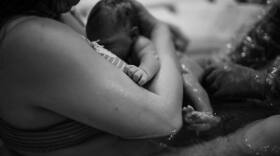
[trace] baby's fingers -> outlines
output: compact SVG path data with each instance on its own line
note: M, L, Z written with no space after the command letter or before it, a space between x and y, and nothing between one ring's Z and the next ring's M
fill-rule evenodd
M142 86L147 83L148 79L147 75L145 74L144 73L138 82L139 85Z
M133 78L134 73L137 72L138 68L136 66L132 65L128 65L127 68L127 75L132 78Z
M140 78L141 79L143 74L142 74L141 70L137 69L137 70L133 75L133 80L137 83L139 83Z

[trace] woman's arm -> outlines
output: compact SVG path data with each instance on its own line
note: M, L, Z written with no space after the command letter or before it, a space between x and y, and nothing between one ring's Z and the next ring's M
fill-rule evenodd
M23 23L8 35L5 47L10 51L5 58L7 63L6 67L7 75L15 80L20 89L25 90L35 107L41 107L58 113L67 117L108 132L126 138L145 138L169 135L174 130L178 130L182 124L181 108L182 100L182 82L174 60L172 45L168 46L169 42L169 31L164 26L158 29L153 35L158 49L162 51L159 55L162 64L166 64L161 69L158 75L151 85L154 93L140 87L133 82L123 73L98 55L76 32L64 25L48 19L37 19ZM167 34L162 37L159 34Z

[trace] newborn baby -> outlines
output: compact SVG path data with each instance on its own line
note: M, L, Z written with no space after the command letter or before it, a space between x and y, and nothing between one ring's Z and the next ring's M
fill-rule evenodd
M160 62L157 55L157 52L152 42L147 38L140 35L138 27L138 21L134 11L135 10L129 0L100 0L91 11L87 23L86 28L87 38L91 41L97 42L126 62L133 65L125 65L123 71L137 83L140 85L144 85L148 82L156 75L160 68ZM196 111L190 106L185 109L185 121L197 131L203 130L207 130L214 126L219 122L219 118L212 115L213 110L212 109L207 94L200 85L196 77L191 72L187 70L186 66L183 66L182 70L182 74L184 81L184 89L185 93L193 103L194 107L198 110ZM112 54L102 54L108 60L113 63L119 61L113 61L110 56ZM187 60L186 62L187 66L189 65Z
M153 78L159 70L160 65L156 51L151 41L147 38L139 35L137 24L138 21L134 15L133 7L128 1L116 0L117 1L109 0L103 0L96 4L96 5L91 11L88 20L87 24L86 29L87 36L90 41L96 41L107 49L126 62L133 65L125 65L124 71L128 76L141 86L145 84Z

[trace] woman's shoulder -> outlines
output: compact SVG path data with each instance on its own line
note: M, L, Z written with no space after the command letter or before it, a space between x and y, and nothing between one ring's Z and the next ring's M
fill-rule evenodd
M26 41L32 41L36 43L37 41L41 41L58 33L59 32L60 34L65 33L71 34L75 33L70 27L58 21L52 19L33 16L28 16L30 17L21 17L10 22L9 23L4 30L3 35L3 37L1 45L10 44L8 43L16 44L20 44L21 43L26 44ZM36 39L40 38L40 40Z
M66 51L76 46L76 41L78 45L77 40L81 40L82 37L70 27L58 21L46 18L36 17L30 16L32 17L17 19L15 24L11 23L11 24L7 26L5 31L4 36L0 44L1 51L7 55L12 57L17 56L28 56L36 54L53 54L57 53L62 50Z
M60 65L67 58L71 63L66 64L68 69L69 66L73 67L74 62L79 61L77 55L81 55L76 50L87 46L87 42L82 39L81 35L76 32L70 27L64 24L54 20L45 18L35 17L30 17L15 25L7 29L5 37L0 44L1 58L5 59L3 64L3 68L8 69L12 69L17 72L24 70L29 70L32 72L37 72L37 70L41 72L38 68L44 69L45 72L40 75L47 74L47 71L53 71L56 65ZM11 68L15 66L19 68ZM89 45L87 49L90 49ZM48 65L52 63L52 66ZM36 69L32 67L37 67Z

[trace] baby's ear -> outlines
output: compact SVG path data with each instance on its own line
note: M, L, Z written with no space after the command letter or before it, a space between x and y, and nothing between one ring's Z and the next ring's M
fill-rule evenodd
M132 38L135 39L140 35L139 28L137 26L133 26L130 33Z

